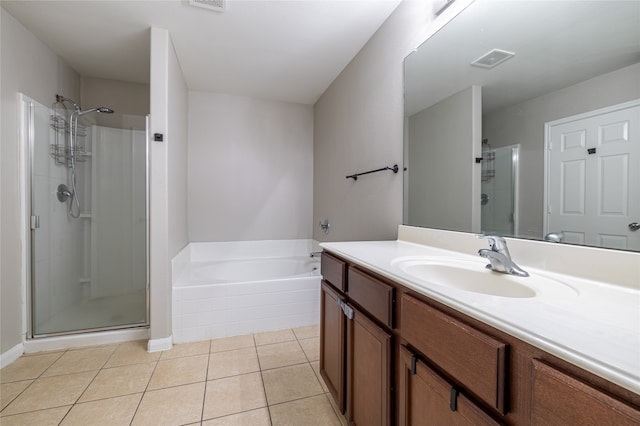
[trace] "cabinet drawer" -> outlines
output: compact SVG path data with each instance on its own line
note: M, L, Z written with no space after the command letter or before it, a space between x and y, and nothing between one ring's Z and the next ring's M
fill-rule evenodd
M330 255L326 252L323 252L321 258L321 272L323 279L331 284L343 292L346 292L346 269L347 271L346 263Z
M398 426L408 426L420 424L486 426L502 424L492 418L438 374L431 369L403 346L400 346L400 381L399 414Z
M500 412L505 413L506 397L505 393L507 345L406 294L402 298L401 334L403 338L436 365L477 397Z
M359 305L372 316L390 328L393 328L394 288L356 269L350 268L348 274L349 285L348 292L349 298Z
M602 392L540 361L533 359L533 375L532 412L531 425L610 425L622 426L640 424L640 412Z

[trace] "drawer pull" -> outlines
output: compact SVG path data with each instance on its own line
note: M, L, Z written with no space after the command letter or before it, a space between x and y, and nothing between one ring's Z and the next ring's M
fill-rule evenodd
M417 356L414 354L411 359L411 373L412 375L416 375L417 373Z
M453 412L457 411L457 399L459 392L460 394L460 389L457 387L453 386L450 390L450 408Z

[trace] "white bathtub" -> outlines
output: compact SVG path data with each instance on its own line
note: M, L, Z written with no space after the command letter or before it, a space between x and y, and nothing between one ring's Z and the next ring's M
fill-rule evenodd
M172 291L173 317L173 340L177 343L182 343L243 334L319 324L320 270L319 259L308 257L314 246L312 240L278 240L223 243L191 243L173 259L173 287Z

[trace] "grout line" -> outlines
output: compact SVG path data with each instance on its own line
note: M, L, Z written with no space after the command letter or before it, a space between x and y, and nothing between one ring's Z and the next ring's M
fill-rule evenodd
M58 424L61 424L65 417L66 417L75 404L70 404L72 405L63 405L51 407L44 408L28 411L13 414L7 415L0 417L0 423L1 425L3 419L7 419L16 416L23 415L45 411L53 409L62 408L63 408L67 407L68 409L64 416L63 417Z
M207 390L208 384L208 375L211 359L211 353L210 351L212 346L212 342L210 338L209 340L209 352L207 355L207 365L205 373L204 391L203 394L202 405L200 418L200 422L201 424L204 420L204 412L206 401Z
M263 371L258 352L258 348L257 343L255 339L255 334L253 334L253 338L255 347L256 355L258 361L258 365L261 378L262 385L264 397L268 415L269 425L273 425L272 417L271 412L269 401L267 396L265 383L264 378Z
M132 425L134 419L138 412L142 402L143 401L148 389L149 384L158 366L159 361L160 357L157 357L159 358L155 361L155 365L150 375L144 390L142 391L142 395L131 418L130 425ZM138 364L133 364L136 365Z

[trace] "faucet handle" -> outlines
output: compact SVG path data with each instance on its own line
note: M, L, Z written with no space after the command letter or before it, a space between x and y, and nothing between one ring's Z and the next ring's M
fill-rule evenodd
M500 236L496 235L488 235L480 234L476 237L484 239L488 239L488 243L491 250L494 251L501 252L508 251L507 244L504 238Z

